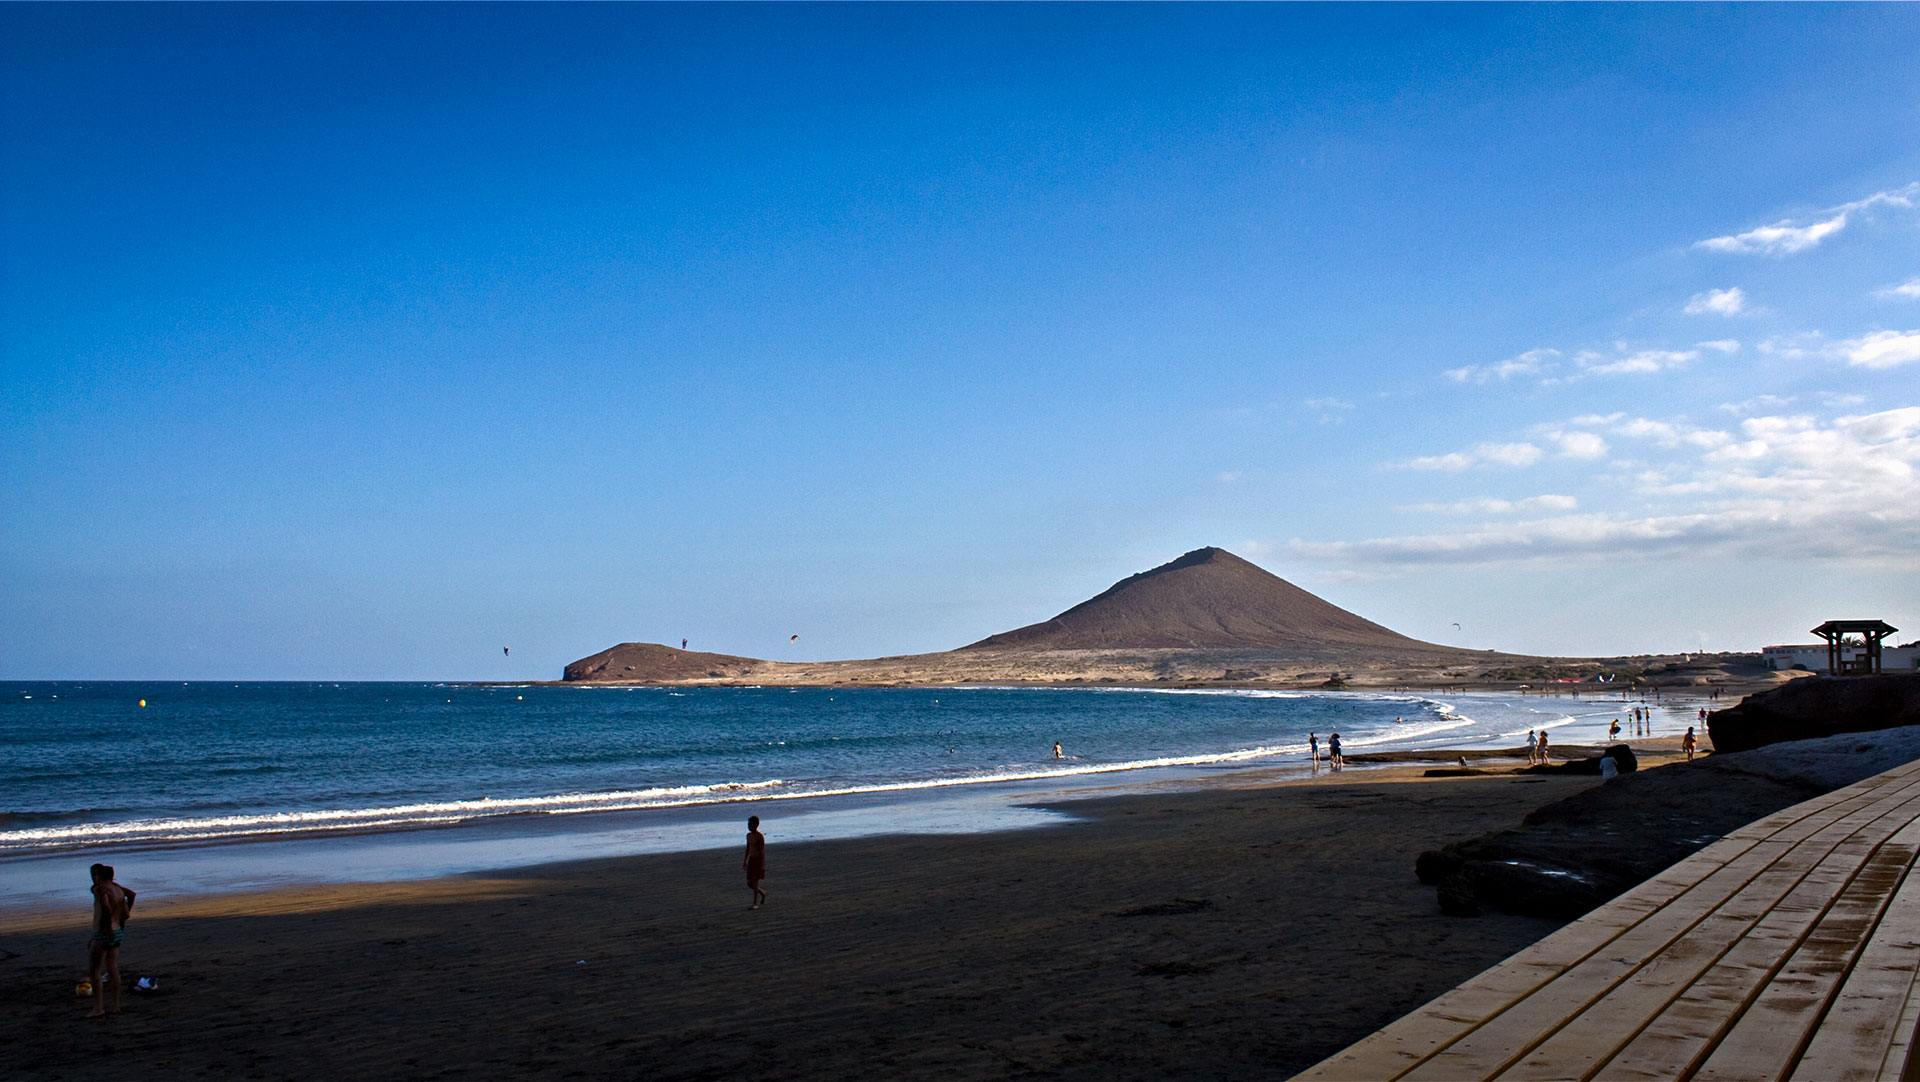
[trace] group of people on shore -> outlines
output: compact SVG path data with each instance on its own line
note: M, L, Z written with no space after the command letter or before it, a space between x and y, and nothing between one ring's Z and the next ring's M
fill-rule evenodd
M1333 732L1328 739L1326 759L1331 770L1340 771L1344 765L1340 734ZM1316 733L1309 733L1309 742L1310 759L1313 769L1317 771L1322 758L1320 743Z

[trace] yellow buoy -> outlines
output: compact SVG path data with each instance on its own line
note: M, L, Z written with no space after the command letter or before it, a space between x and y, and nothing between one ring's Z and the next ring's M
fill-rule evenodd
M141 699L138 704L140 708L145 708L147 704L146 699Z

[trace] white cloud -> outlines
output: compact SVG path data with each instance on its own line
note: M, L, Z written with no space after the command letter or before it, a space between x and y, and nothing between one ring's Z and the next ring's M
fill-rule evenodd
M1782 256L1810 249L1846 228L1853 214L1878 206L1912 208L1920 198L1920 181L1901 188L1877 192L1862 199L1819 212L1810 219L1787 219L1740 233L1698 241L1693 247L1729 253Z
M1486 365L1471 365L1445 371L1444 375L1457 382L1483 384L1496 379L1504 381L1518 377L1535 377L1544 385L1555 385L1592 377L1655 373L1691 364L1707 351L1728 354L1741 350L1741 343L1733 338L1698 342L1692 348L1681 350L1637 348L1625 342L1615 342L1608 348L1582 349L1571 356L1571 369L1557 362L1564 354L1556 349L1533 349L1512 358Z
M1408 468L1425 471L1459 472L1475 466L1494 465L1513 467L1531 466L1546 455L1541 448L1531 443L1482 443L1467 451L1412 459L1405 464Z
M1230 484L1235 483L1241 480L1244 475L1239 471L1225 471L1217 475L1217 482L1223 484Z
M1554 368L1553 360L1561 355L1557 349L1533 349L1506 360L1484 365L1470 365L1455 369L1447 370L1444 374L1457 382L1485 383L1493 379L1508 380L1517 376L1537 376L1550 371Z
M1726 289L1716 289L1694 295L1684 309L1685 314L1694 315L1711 314L1730 317L1740 314L1746 310L1746 296L1739 286Z
M1920 277L1917 277L1896 285L1885 287L1874 292L1874 296L1884 299L1920 300Z
M1758 347L1762 353L1791 360L1843 361L1852 366L1874 369L1892 368L1920 360L1920 330L1890 331L1876 332L1830 343L1817 332L1767 339Z
M1615 343L1611 352L1598 350L1583 350L1574 356L1580 374L1594 376L1648 374L1685 366L1699 359L1703 349L1726 353L1736 351L1740 343L1731 339L1696 344L1696 348L1685 350L1632 349L1625 343Z
M1428 513L1481 514L1505 514L1542 511L1564 511L1576 509L1579 503L1574 497L1556 494L1544 494L1515 500L1488 498L1473 499L1444 504L1436 503L1425 503L1412 505L1401 510Z
M1837 347L1850 365L1876 369L1890 368L1920 360L1920 330L1912 331L1882 331L1838 343Z
M1632 477L1639 506L1622 511L1554 514L1457 531L1333 542L1292 541L1288 548L1303 557L1356 566L1389 567L1444 563L1494 563L1692 555L1734 559L1760 557L1853 562L1911 562L1920 528L1920 405L1826 420L1811 415L1787 414L1749 417L1733 432L1696 428L1675 422L1626 417L1586 418L1612 426L1609 431L1655 440L1675 453L1673 460ZM1497 513L1503 501L1467 501L1452 505L1418 505L1415 509Z
M1607 454L1609 446L1603 438L1590 432L1555 433L1555 439L1560 443L1560 454L1564 457L1586 460L1599 459Z

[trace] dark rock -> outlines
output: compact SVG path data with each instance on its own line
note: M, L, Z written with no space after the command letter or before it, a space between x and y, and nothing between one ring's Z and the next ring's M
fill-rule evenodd
M1608 890L1593 874L1540 862L1511 859L1498 861L1467 861L1459 876L1470 888L1475 899L1510 913L1572 919L1587 912L1618 892Z
M1802 678L1771 690L1751 695L1732 707L1709 714L1707 729L1716 754L1746 750L1782 741L1807 739L1920 724L1920 674L1901 673L1866 676Z
M1466 917L1478 917L1482 912L1475 895L1474 888L1463 875L1453 875L1437 885L1436 895L1439 906L1444 915Z
M1421 883L1427 885L1437 885L1458 872L1466 862L1456 854L1442 850L1428 850L1423 852L1416 858L1415 867L1416 876Z

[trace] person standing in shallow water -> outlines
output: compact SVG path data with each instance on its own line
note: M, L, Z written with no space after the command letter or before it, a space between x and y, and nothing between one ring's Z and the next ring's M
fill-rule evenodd
M118 964L118 951L124 936L124 929L135 899L135 892L114 882L114 868L96 862L91 868L93 903L92 933L89 940L88 978L92 985L93 1008L86 1017L97 1018L107 1014L106 985L112 985L112 1013L120 1014L121 980Z
M747 880L753 899L750 910L757 909L766 901L767 895L760 885L766 874L765 838L759 831L759 820L757 816L750 816L748 822L749 828L743 862Z
M1343 767L1343 757L1340 735L1336 732L1332 732L1328 741L1328 759L1331 770L1340 771Z

